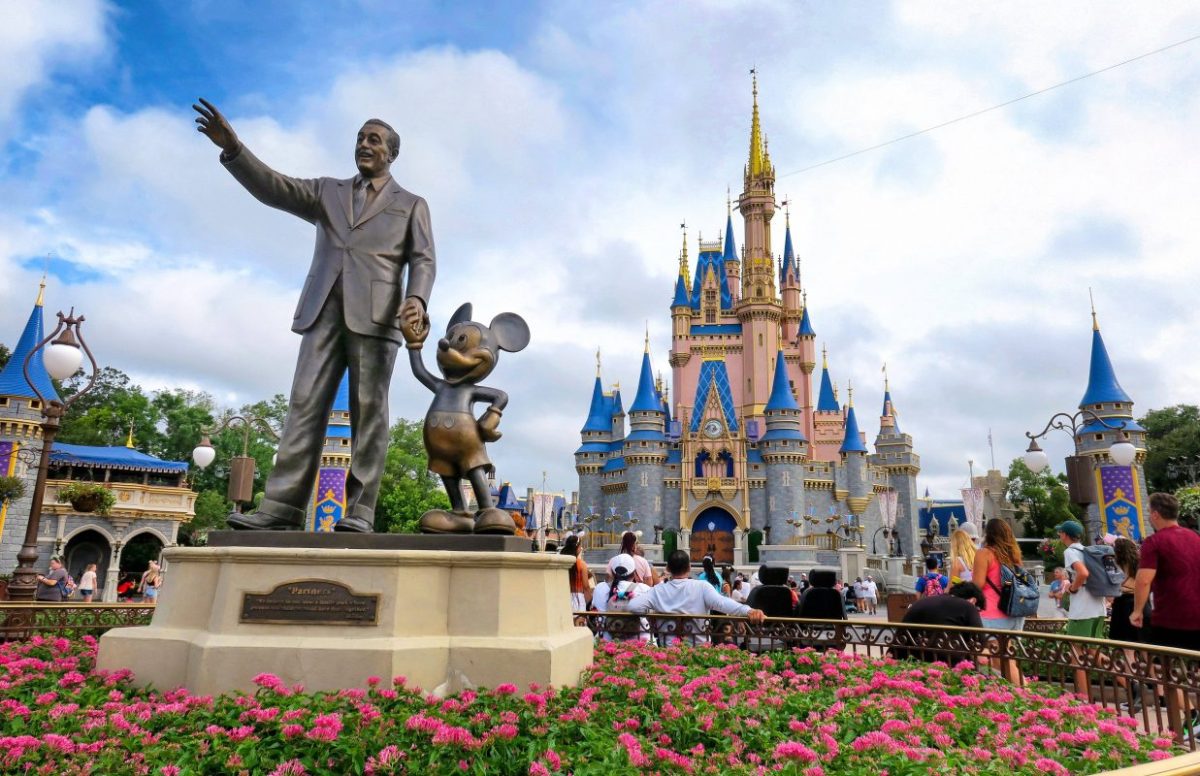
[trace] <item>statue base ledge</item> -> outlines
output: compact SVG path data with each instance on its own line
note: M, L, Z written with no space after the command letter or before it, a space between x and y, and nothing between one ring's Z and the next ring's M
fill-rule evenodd
M569 558L531 553L396 550L255 548L245 547L172 548L165 551L166 579L150 626L112 629L101 637L97 667L106 670L130 669L138 686L152 685L163 690L179 687L201 694L256 690L255 675L272 673L289 685L302 684L306 691L329 691L366 686L367 677L405 677L408 686L438 694L511 683L525 689L531 685L576 686L593 659L593 638L589 629L573 625L567 577Z

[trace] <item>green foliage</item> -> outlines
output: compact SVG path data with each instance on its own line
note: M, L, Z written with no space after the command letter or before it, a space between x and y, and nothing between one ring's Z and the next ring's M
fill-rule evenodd
M438 477L429 472L422 434L423 422L400 418L390 429L388 450L376 513L376 531L393 533L416 533L419 519L425 511L436 508L447 509L451 505Z
M1008 500L1024 512L1022 521L1027 537L1055 537L1054 527L1065 519L1082 519L1083 511L1071 503L1064 474L1055 475L1049 467L1039 473L1032 472L1021 458L1015 458L1010 466L1008 477Z
M0 477L0 502L4 502L12 500L18 500L23 497L26 491L25 484L21 478L13 476Z
M1172 475L1168 473L1168 464L1172 458L1185 457L1195 462L1200 459L1200 406L1183 404L1151 411L1138 421L1146 430L1148 452L1144 463L1144 467L1149 491L1171 492L1177 488L1197 484L1196 480L1183 471Z
M181 525L179 533L179 543L189 546L201 546L207 543L207 535L210 531L227 529L227 517L234 505L228 501L223 490L206 490L198 493L195 505L195 517L189 522Z
M70 503L78 509L100 515L108 515L115 504L115 496L112 490L102 484L84 481L74 481L69 484L60 488L57 493L57 502L62 503ZM90 510L81 504L91 506Z

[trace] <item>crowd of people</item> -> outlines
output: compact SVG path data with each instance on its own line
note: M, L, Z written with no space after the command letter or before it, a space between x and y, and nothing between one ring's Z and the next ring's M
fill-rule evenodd
M37 575L36 601L47 603L59 603L73 601L92 604L99 589L98 568L96 563L85 564L78 581L68 572L61 558L53 557L49 560L47 573ZM125 572L118 577L117 598L118 602L136 602L155 603L164 578L161 564L151 559L146 570L139 575L135 572Z

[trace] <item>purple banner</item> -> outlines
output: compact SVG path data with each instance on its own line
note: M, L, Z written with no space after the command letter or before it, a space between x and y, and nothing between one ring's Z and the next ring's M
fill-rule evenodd
M1140 492L1133 467L1111 466L1099 467L1099 472L1101 499L1100 510L1107 532L1137 541L1142 539Z
M313 530L317 532L332 532L344 514L346 504L345 487L347 469L339 467L326 467L319 470L315 499L314 520Z

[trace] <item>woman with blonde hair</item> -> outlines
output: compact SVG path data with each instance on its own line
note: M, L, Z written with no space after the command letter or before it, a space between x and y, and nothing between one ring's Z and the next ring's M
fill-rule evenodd
M973 581L973 570L976 553L976 548L973 539L966 529L960 527L952 533L950 543L950 558L947 570L951 584Z

